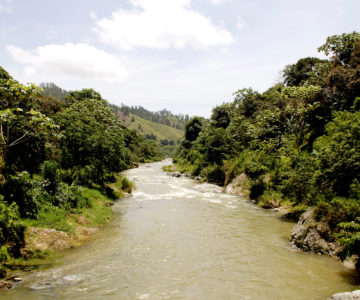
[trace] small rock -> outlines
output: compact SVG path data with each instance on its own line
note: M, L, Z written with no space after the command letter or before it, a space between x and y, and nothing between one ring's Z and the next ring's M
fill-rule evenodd
M330 300L359 300L360 298L360 290L356 290L352 292L347 292L339 293L335 294L329 298L327 299Z
M13 286L11 282L3 280L0 280L0 290L7 290L12 288L12 286Z
M17 277L12 280L15 282L19 282L23 281L23 278Z
M174 172L169 174L173 177L181 177L181 173L179 172Z

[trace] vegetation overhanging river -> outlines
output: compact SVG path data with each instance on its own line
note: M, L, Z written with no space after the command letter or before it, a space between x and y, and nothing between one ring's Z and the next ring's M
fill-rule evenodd
M276 217L276 213L258 208L250 202L240 198L220 193L205 192L197 189L197 183L187 178L173 178L162 172L161 167L170 161L164 161L159 163L147 164L125 172L128 178L135 181L137 188L133 193L133 197L118 201L114 206L115 219L107 226L95 234L90 242L84 246L72 251L63 260L61 265L42 272L38 272L28 275L15 289L1 294L0 299L183 299L325 299L334 293L354 289L354 274L342 264L331 258L297 251L290 247L288 239L293 224L285 222Z

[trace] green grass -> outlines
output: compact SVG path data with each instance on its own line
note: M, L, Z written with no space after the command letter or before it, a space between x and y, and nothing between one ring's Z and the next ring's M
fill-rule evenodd
M25 219L23 222L26 227L37 227L53 229L66 232L74 235L75 231L74 227L67 222L68 221L69 213L64 209L52 206L44 206L40 211L37 219Z
M49 251L37 251L29 258L22 257L18 258L13 258L9 261L4 264L4 267L9 271L20 271L18 270L24 271L39 270L44 269L55 266L55 265L59 264L59 258L61 257L60 253L57 253ZM7 276L12 276L8 272Z
M174 165L165 165L167 166L163 166L162 169L164 172L169 172L167 173L172 172L177 172L178 170L178 168Z
M179 140L183 136L184 132L183 131L163 124L151 122L151 121L143 119L137 116L131 114L125 119L124 124L127 128L136 130L139 134L144 136L147 134L152 134L156 136L158 141L165 139L169 140L173 140L175 142ZM134 122L131 122L132 117L134 120Z
M80 213L87 217L87 221L86 225L89 227L98 227L103 225L107 223L112 217L112 211L110 206L113 202L112 200L97 190L88 188L84 188L82 192L82 197L86 198L90 202L90 207L81 209Z
M41 209L37 219L25 219L23 224L29 227L39 227L53 229L60 231L63 231L76 237L76 229L79 225L76 220L82 215L86 217L86 227L98 227L107 223L112 217L112 213L110 205L113 201L98 190L82 187L81 196L85 201L81 201L89 204L88 207L83 207L69 211L62 208L51 206L45 206Z

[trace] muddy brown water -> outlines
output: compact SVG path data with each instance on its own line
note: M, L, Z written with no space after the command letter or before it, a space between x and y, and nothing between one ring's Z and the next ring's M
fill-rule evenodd
M45 271L28 274L16 288L0 295L0 299L205 299L324 299L337 292L356 289L354 274L342 264L332 258L301 252L291 248L288 239L293 224L282 221L276 213L258 208L250 202L242 198L214 192L211 188L201 190L196 182L186 178L172 178L161 171L161 167L170 161L142 165L138 168L126 171L126 175L137 184L132 198L120 200L113 206L115 216L112 222L94 235L87 244L72 251L65 257L60 265Z

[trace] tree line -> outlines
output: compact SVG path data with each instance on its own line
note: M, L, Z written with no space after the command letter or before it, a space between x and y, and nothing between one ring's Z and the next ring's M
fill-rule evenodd
M331 241L338 240L344 247L339 256L344 259L353 255L360 258L360 34L355 32L327 37L326 42L317 49L326 55L328 59L309 57L299 59L296 63L288 65L283 70L283 80L262 93L250 88L241 89L235 92L233 101L214 107L210 120L194 116L185 126L185 134L174 160L181 171L201 176L208 181L227 186L237 175L245 173L248 179L249 196L264 207L275 207L284 203L291 203L293 215L297 216L309 206L316 207L316 218L328 224L327 239ZM360 267L359 259L356 267Z

